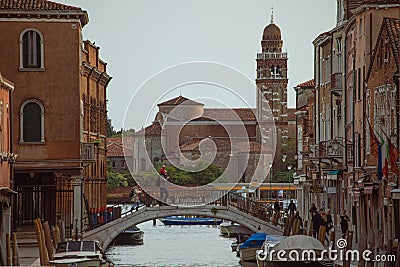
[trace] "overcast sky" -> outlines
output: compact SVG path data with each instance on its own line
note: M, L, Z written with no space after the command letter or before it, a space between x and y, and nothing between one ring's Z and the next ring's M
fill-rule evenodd
M271 7L274 6L274 22L281 28L284 48L289 54L289 64L288 107L295 107L294 86L313 77L313 49L312 42L317 35L335 26L336 0L184 0L58 0L57 2L78 6L87 11L89 15L89 24L84 27L84 39L89 39L101 47L100 53L103 60L108 61L108 72L113 78L108 88L108 114L117 130L124 125L124 115L131 98L142 84L153 75L171 66L191 61L209 61L224 64L236 69L254 81L256 73L255 54L261 50L260 43L264 27L270 23ZM161 99L176 97L180 94L189 98L206 97L213 93L211 86L191 86L170 92ZM134 105L143 105L143 114L135 114L135 118L123 127L138 129L142 127L149 112L148 107L153 107L157 100L149 96ZM242 95L251 106L255 107L255 91ZM228 101L228 105L237 106L244 106L240 101ZM223 94L215 94L214 98L223 98Z

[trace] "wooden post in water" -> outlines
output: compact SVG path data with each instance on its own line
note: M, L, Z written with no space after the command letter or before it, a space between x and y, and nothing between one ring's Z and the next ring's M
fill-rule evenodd
M347 234L347 245L344 249L344 256L343 267L350 267L351 261L350 263L349 259L346 259L347 251L352 249L353 233L353 231L349 231L348 229Z
M318 239L322 244L323 245L325 244L326 230L326 226L320 226L318 235Z
M334 249L336 245L335 242L336 242L335 237L335 230L334 228L331 232L330 230L330 242L332 242L332 249Z
M40 260L41 266L46 266L48 261L47 252L47 250L45 244L45 240L44 233L41 221L42 220L38 218L34 220L35 225L35 229L37 236L39 250Z
M43 223L43 228L45 240L45 243L47 251L48 258L51 260L53 260L53 254L54 250L51 236L49 224L47 221Z
M300 219L295 219L293 225L292 231L292 235L299 235L300 233L300 227L301 223Z
M397 250L396 259L396 263L395 267L400 267L400 245L399 243Z
M58 221L58 225L60 233L60 238L61 242L67 241L65 239L65 225L64 221L60 220Z
M54 231L53 235L54 247L57 247L58 243L60 243L61 242L60 231L59 227L57 225L55 226L54 227Z
M12 266L12 256L11 243L10 234L8 233L6 233L6 263L8 266Z
M313 236L313 223L314 222L310 221L308 230L308 234L309 236Z
M12 261L13 266L19 266L19 260L18 249L17 238L17 234L14 232L12 235L12 250L13 254Z

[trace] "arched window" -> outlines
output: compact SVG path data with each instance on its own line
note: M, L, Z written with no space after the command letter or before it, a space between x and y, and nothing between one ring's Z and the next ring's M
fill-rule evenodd
M23 103L20 110L20 142L44 142L44 111L43 107L41 103L35 100L28 100Z
M33 29L26 29L21 32L20 39L20 68L44 68L44 47L43 36L39 30Z

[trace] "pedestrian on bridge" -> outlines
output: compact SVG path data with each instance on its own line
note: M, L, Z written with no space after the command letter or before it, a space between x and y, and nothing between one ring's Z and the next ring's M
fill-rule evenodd
M167 171L165 168L167 166L163 165L162 166L159 172L160 177L159 177L157 185L160 187L160 200L159 204L162 205L167 202L168 196L169 195L168 192L166 185L167 181L169 178Z
M135 187L133 187L129 195L129 196L131 199L131 201L133 204L130 211L132 212L132 211L136 209L136 211L137 211L140 205L139 195L140 191Z

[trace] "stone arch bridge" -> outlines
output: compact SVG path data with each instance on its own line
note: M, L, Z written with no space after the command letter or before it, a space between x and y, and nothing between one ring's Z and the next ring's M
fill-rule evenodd
M183 215L212 217L237 222L255 232L264 232L269 234L280 235L283 233L283 226L279 224L273 224L266 212L266 205L247 199L236 196L233 201L231 194L225 201L209 205L187 207L183 206L162 206L144 207L134 212L128 214L120 218L89 231L82 233L82 240L98 240L105 250L117 236L129 227L151 220L168 216L176 216Z

